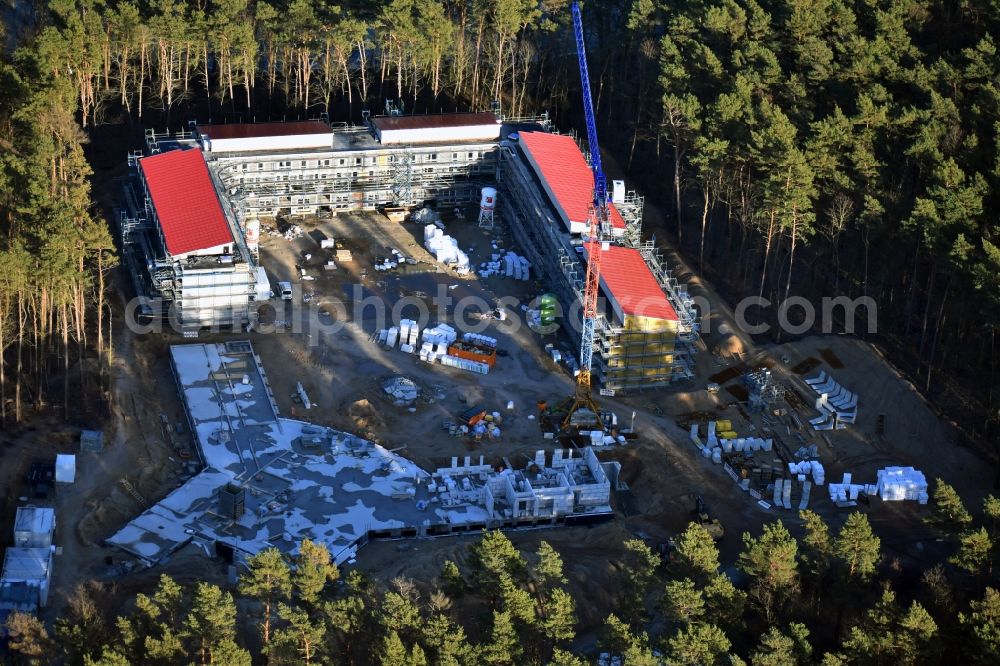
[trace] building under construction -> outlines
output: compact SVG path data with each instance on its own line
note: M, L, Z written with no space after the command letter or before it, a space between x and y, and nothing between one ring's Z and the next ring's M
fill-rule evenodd
M429 202L452 205L477 201L483 188L501 182L498 223L508 228L544 283L558 295L566 313L581 301L587 251L580 235L587 230L593 187L587 160L572 137L550 133L547 117L503 119L490 112L406 116L394 115L366 118L365 126L332 126L325 121L223 125L190 125L190 131L174 136L147 135L146 152L130 156L134 177L126 181L121 213L123 248L146 313L154 318L170 312L181 328L191 331L210 326L235 326L254 321L257 295L270 292L259 285L257 246L261 219L301 215L323 216L390 206L406 209ZM620 391L665 385L690 376L695 323L690 300L666 267L652 243L641 241L642 198L615 180L608 224L601 231L604 255L601 285L606 304L598 322L594 372L604 389Z
M588 253L601 248L601 290L604 302L595 327L594 373L604 390L627 391L666 385L692 377L694 346L697 336L696 314L687 292L672 275L652 242L641 241L642 197L625 190L623 181L614 181L607 226L599 231L601 243L585 244L582 236L588 229L592 206L592 175L586 159L572 137L544 132L519 132L501 142L500 182L504 196L499 197L499 214L542 279L556 293L568 314L579 319L579 308L574 306L582 301Z
M171 316L184 330L252 323L258 290L257 253L261 218L301 215L325 215L390 206L406 208L429 202L451 205L477 200L481 187L496 181L498 143L506 125L493 113L454 113L416 116L389 115L367 119L366 126L332 126L325 121L223 125L191 125L190 130L174 136L147 132L146 151L130 155L131 177L125 180L119 213L123 252L140 297L141 313L151 317ZM546 129L547 117L523 119Z

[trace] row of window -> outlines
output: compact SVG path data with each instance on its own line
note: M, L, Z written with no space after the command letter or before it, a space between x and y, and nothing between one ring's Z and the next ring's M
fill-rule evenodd
M357 166L377 164L379 156L363 157L353 157L337 158L318 160L283 160L275 162L240 162L238 169L242 171L255 170L260 171L277 169L310 168L353 165ZM437 162L439 153L415 153L414 162ZM480 158L480 151L471 151L465 154L467 160L476 160ZM392 164L395 160L396 154L385 155L385 162ZM452 160L456 161L460 159L460 153L454 151L451 155ZM483 157L491 156L493 152L486 152Z

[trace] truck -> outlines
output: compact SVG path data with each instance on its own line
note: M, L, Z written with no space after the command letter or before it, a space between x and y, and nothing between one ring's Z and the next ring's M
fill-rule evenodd
M291 282L283 281L278 283L279 288L279 292L282 300L292 300L293 296L293 292Z
M261 301L266 301L271 299L274 295L270 285L269 279L264 268L260 266L256 268L256 300Z

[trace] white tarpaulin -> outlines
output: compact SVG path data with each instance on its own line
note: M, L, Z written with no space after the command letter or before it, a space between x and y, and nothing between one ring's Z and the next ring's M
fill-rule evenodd
M75 481L76 461L76 456L71 454L57 454L55 466L55 479L57 483L72 483Z

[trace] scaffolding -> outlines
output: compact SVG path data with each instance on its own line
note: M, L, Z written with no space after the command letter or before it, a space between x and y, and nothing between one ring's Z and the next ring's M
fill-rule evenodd
M336 148L289 153L273 152L242 154L209 154L209 169L217 174L224 189L232 196L243 190L241 200L242 212L252 217L273 217L283 212L292 215L315 215L356 210L374 210L383 205L409 207L431 199L447 204L467 203L477 200L480 187L494 182L497 148L496 143L414 146L402 145L382 146L362 131L354 128L342 134L334 134Z
M628 192L623 202L616 204L626 224L625 233L601 238L637 250L677 314L677 322L663 320L663 326L641 328L630 318L620 322L599 311L595 324L594 371L604 389L617 392L664 386L693 377L695 346L698 336L696 312L687 291L674 277L653 242L640 240L643 198L634 192ZM514 146L505 146L501 153L500 180L506 192L498 200L501 213L516 242L549 289L566 305L582 302L584 271L583 259L537 181L537 177Z

